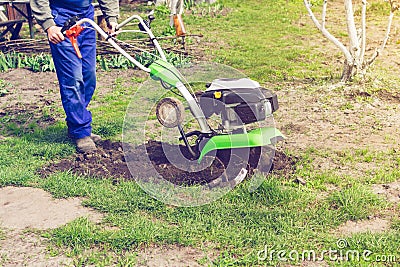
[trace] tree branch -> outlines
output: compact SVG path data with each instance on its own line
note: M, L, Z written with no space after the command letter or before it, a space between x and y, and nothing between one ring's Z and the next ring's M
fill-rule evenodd
M327 2L329 1L325 0L324 0L323 4L322 15L322 27L323 29L327 28L325 26L326 22L326 18Z
M348 49L335 37L325 28L324 28L316 18L312 10L311 9L311 5L309 1L307 0L303 0L306 8L310 17L315 25L327 39L328 39L335 45L340 49L345 56L347 61L349 64L353 64L354 60L352 55Z
M363 60L365 55L366 45L366 16L367 2L366 0L362 0L362 5L361 24L361 48L360 59Z
M366 66L370 66L375 60L383 51L386 46L390 34L392 22L393 21L394 13L393 8L392 11L391 11L388 19L388 23L385 36L383 41L381 47L376 49L375 52L370 59L366 62Z

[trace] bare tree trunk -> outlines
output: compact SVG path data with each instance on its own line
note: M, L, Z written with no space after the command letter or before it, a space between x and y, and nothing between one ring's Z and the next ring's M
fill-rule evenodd
M304 2L310 17L316 26L327 39L328 39L342 51L345 56L347 61L349 62L353 62L352 54L349 51L344 45L325 28L325 18L324 16L322 20L323 22L323 26L321 25L315 16L311 9L311 5L309 4L308 0L304 0ZM327 7L324 4L325 8Z
M364 76L369 67L382 52L388 41L394 14L394 12L400 9L400 7L396 0L388 0L391 7L391 11L389 15L388 24L386 30L386 34L380 47L375 50L375 52L369 60L366 60L365 52L366 48L366 22L367 0L361 0L362 5L361 16L361 29L359 33L357 33L357 29L354 17L353 0L344 0L345 14L346 15L347 29L349 41L349 49L340 41L329 32L326 28L326 17L328 0L323 0L321 24L312 11L310 0L303 0L310 17L315 25L325 37L337 46L345 56L345 60L341 80L343 82L349 81L354 75L358 74Z
M354 58L359 59L360 49L357 33L357 30L355 24L354 17L354 13L353 9L352 0L345 0L346 19L347 23L347 28L349 36L350 42L350 52ZM359 62L355 62L356 64Z
M343 69L341 77L341 82L346 82L350 80L353 76L354 68L354 64L349 64L346 59L343 66Z

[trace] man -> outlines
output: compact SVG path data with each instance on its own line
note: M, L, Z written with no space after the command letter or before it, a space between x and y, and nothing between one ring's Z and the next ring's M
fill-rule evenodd
M96 32L90 28L86 28L77 39L80 51L82 55L82 59L78 58L70 40L61 33L61 28L68 19L74 16L81 18L87 18L94 19L94 9L90 0L30 0L30 4L34 15L37 21L47 34L56 71L59 84L62 103L66 116L66 120L68 128L68 135L75 140L78 152L89 153L97 150L94 141L100 140L100 136L92 134L91 129L92 116L87 107L90 102L96 86ZM119 13L119 0L99 0L99 5L105 17L109 29L109 33L113 33L117 25L117 20Z
M179 36L184 36L186 33L183 22L182 17L182 15L184 11L184 1L182 0L156 0L155 4L156 6L163 5L165 5L164 4L168 6L171 12L170 15L170 27L174 26L176 30L176 35Z

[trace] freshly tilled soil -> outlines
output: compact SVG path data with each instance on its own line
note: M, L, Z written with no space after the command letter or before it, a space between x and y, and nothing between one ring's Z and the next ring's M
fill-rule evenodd
M151 178L156 174L174 184L181 185L206 184L221 176L229 164L229 168L234 170L236 165L239 172L245 165L248 175L252 175L257 170L271 172L292 173L295 167L296 159L288 156L284 152L276 151L273 159L260 157L260 150L255 148L251 148L248 162L244 162L238 157L233 157L226 151L222 151L218 153L216 158L209 162L208 167L197 171L188 166L182 168L173 163L180 160L165 156L164 150L179 149L184 157L190 158L190 154L184 146L180 146L163 143L156 141L150 141L144 145L140 145L135 147L119 142L114 142L107 140L98 143L96 152L88 154L76 154L72 157L64 159L56 163L43 167L39 172L44 177L52 173L60 171L70 171L75 174L84 175L100 178L112 178L116 183L121 179L125 180L142 179ZM192 160L193 168L198 164L196 160Z

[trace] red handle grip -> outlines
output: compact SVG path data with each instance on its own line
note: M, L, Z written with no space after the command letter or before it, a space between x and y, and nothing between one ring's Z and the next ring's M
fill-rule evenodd
M71 29L66 30L65 34L70 40L78 57L78 58L82 58L77 42L77 38L84 28L83 27L79 25L76 25L70 28Z

